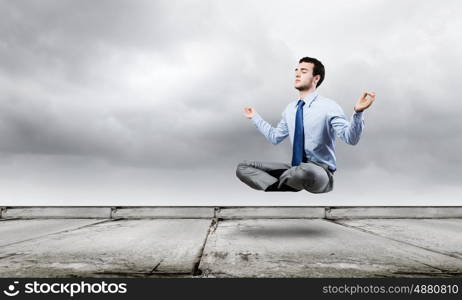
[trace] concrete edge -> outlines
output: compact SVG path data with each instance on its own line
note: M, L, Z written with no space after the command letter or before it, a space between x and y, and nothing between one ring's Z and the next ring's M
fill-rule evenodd
M326 219L336 220L337 219L371 219L378 218L382 219L387 218L414 218L418 219L425 218L462 218L462 207L429 207L431 206L419 207L414 207L330 207L326 209Z
M136 207L124 206L101 207L95 206L26 206L0 206L0 220L15 219L56 218L81 218L126 219L161 218L203 218L238 219L272 218L276 219L301 218L321 218L334 220L339 219L393 218L462 218L462 206L405 206L399 207L373 206L347 207L335 206L331 207L311 206L224 206L140 206Z
M117 208L117 207L112 210L112 217L115 218L132 219L155 218L166 218L170 219L181 218L205 218L207 219L214 218L215 214L215 207L141 207L137 208L123 207Z
M325 218L325 207L226 207L224 208L220 208L217 212L217 218L226 220L227 219L259 219L263 218L266 219L270 218L279 219L287 219L289 218L294 219L303 218Z
M106 219L110 219L112 207L59 207L4 207L1 217L3 219L39 219L44 218L48 219L53 218L61 218L65 219L68 218L99 219L97 218Z

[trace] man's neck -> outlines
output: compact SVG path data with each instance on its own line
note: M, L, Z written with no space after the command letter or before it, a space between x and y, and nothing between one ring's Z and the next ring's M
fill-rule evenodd
M300 99L303 99L308 95L316 90L316 89L317 88L313 87L307 90L303 90L299 91L299 95Z

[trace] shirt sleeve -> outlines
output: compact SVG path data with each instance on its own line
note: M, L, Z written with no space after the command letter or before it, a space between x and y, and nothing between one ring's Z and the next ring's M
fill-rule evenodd
M354 112L349 122L348 121L341 107L338 107L336 113L334 113L330 119L330 124L334 131L337 136L346 143L352 145L356 145L359 141L365 124L363 116L363 112Z
M285 139L289 135L288 128L285 116L285 112L283 112L282 117L276 128L273 127L267 122L257 113L252 117L252 122L256 127L265 137L268 141L275 145L279 143Z

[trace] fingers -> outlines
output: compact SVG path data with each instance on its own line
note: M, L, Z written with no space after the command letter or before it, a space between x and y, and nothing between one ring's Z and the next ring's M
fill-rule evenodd
M369 95L371 98L375 98L376 95L375 92L366 92L365 94Z
M244 116L246 116L248 118L254 117L252 116L255 114L255 110L251 107L244 107Z
M244 110L245 113L253 113L254 111L255 110L251 107L245 107Z
M361 101L372 102L375 100L375 96L376 96L375 92L364 92L361 98Z

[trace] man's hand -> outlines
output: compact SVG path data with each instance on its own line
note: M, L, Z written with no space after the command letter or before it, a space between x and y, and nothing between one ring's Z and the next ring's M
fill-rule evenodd
M368 108L374 101L376 96L375 92L364 92L362 96L359 99L354 108L355 111L357 112L361 112Z
M250 119L251 118L255 115L256 111L251 107L245 107L244 110L244 115L248 118Z

